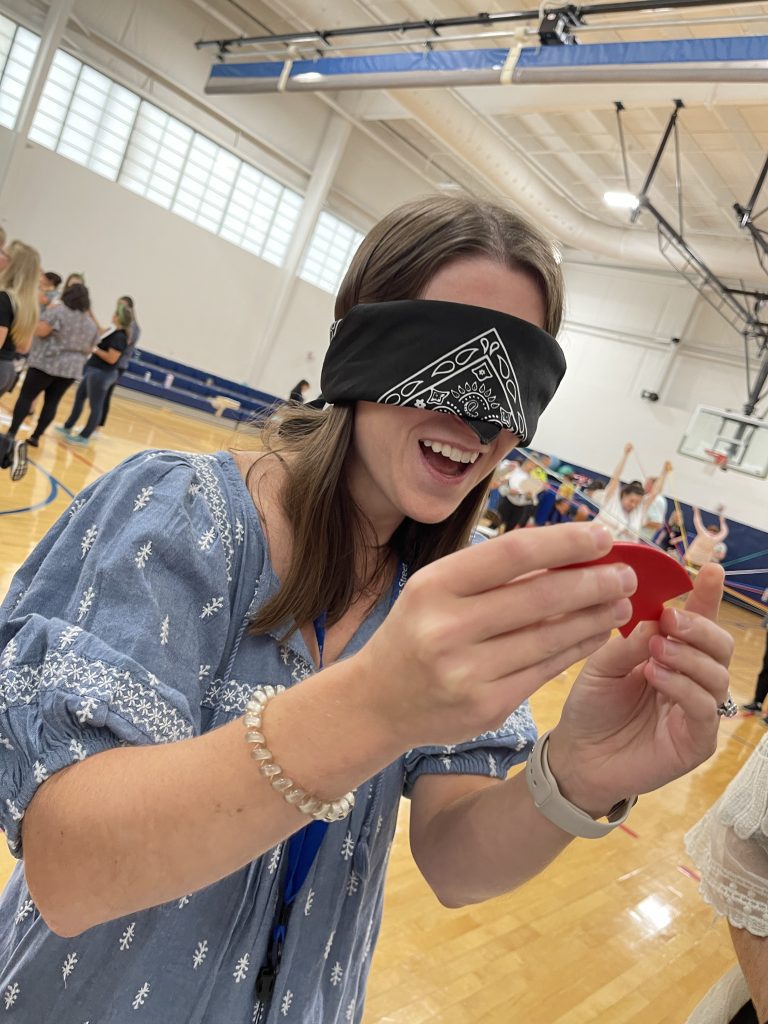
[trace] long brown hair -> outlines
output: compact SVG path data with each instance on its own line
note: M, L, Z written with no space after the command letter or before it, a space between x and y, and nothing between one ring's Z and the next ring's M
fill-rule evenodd
M16 239L7 248L9 263L0 274L0 291L5 291L11 299L14 311L14 317L10 332L11 338L17 351L24 352L29 348L39 318L38 293L41 266L40 257L37 250Z
M291 619L298 625L311 621L325 610L329 624L339 621L363 590L376 591L392 555L405 562L411 573L437 559L466 546L482 509L493 474L489 475L468 494L454 512L439 524L425 524L406 518L371 564L360 556L369 549L372 528L348 491L345 466L353 435L354 405L325 408L282 408L261 433L265 452L290 456L285 461L285 477L280 494L281 507L292 532L291 563L278 593L264 604L252 622L250 631L258 634L285 629ZM463 256L487 256L502 265L528 273L541 290L545 303L545 330L557 334L563 314L563 281L552 242L515 212L492 201L465 196L434 195L399 206L374 226L358 248L339 290L334 311L339 320L356 304L419 298L439 269Z

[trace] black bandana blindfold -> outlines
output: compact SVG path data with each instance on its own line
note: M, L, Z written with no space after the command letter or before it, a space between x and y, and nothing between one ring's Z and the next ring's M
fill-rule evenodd
M494 310L463 304L425 300L407 300L357 305L331 328L331 342L321 370L321 394L327 403L367 401L455 414L471 427L483 443L490 443L503 428L519 436L521 446L531 443L539 417L552 398L567 368L562 350L554 337L528 322Z

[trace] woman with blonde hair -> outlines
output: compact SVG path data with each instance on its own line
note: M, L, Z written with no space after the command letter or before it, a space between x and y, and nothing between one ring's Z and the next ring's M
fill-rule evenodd
M262 449L202 455L160 451L138 454L82 493L17 574L0 614L0 732L14 741L0 748L0 822L14 854L25 859L7 885L0 905L0 989L20 1024L58 1019L128 1021L357 1024L362 1019L369 963L380 927L386 868L402 793L411 797L411 848L420 870L445 906L458 907L508 892L545 867L576 835L597 838L623 822L638 793L654 789L711 756L727 693L731 639L715 622L723 571L705 566L684 611L665 610L659 626L609 640L611 628L629 620L636 577L628 565L583 565L611 549L611 535L598 524L565 524L559 530L515 531L477 545L468 543L497 463L513 446L528 443L565 370L556 338L562 313L562 279L549 240L510 209L469 197L440 196L412 202L388 214L364 239L341 286L320 385L329 409L288 408L266 426ZM554 730L538 740L526 699L548 680L590 654ZM530 755L529 770L506 779L508 769Z
M18 375L17 360L30 349L38 320L38 291L41 266L39 254L35 249L16 239L7 247L8 263L0 273L0 395L12 390ZM3 438L0 442L0 468L10 468L11 478L18 481L27 470L26 443Z

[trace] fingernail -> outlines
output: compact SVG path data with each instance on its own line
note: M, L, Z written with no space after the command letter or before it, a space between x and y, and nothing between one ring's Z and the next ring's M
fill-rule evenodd
M617 574L622 590L626 594L632 594L636 591L638 582L636 574L632 568L626 565L621 565L617 567Z
M609 530L601 523L592 523L589 528L596 547L606 553L613 545L613 537Z
M632 613L632 607L631 603L628 599L624 598L614 603L613 608L612 607L614 622L617 625L622 625L630 620Z

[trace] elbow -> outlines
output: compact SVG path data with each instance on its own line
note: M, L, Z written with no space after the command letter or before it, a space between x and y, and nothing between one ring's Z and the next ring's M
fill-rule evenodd
M82 911L63 889L56 891L49 885L42 884L35 871L25 864L27 883L32 899L45 924L52 933L63 938L73 938L79 935L97 922L85 920Z

